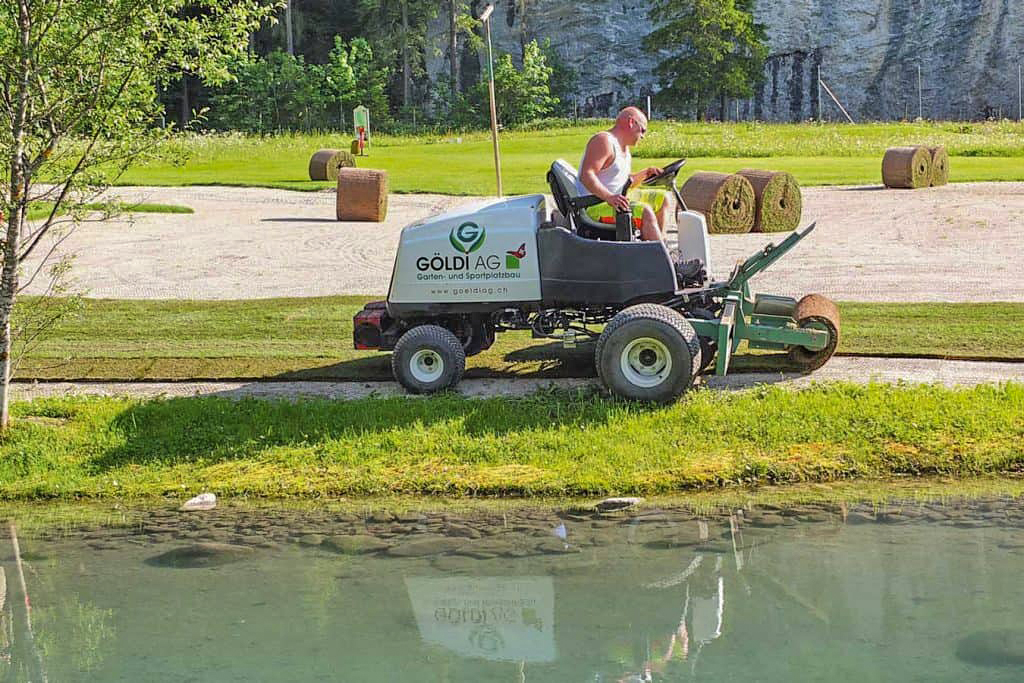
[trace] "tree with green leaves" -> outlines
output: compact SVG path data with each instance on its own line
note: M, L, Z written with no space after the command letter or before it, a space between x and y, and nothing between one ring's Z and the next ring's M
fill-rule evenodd
M226 65L246 50L249 34L281 7L277 0L7 0L0 5L0 212L4 226L0 256L0 429L7 426L12 343L11 316L18 293L39 275L62 238L88 212L87 205L127 168L157 154L158 143L172 132L159 126L161 111L157 91L189 72L212 84L229 79ZM30 209L50 208L41 219L30 216Z
M518 67L510 54L501 54L494 64L495 98L499 122L506 126L524 124L550 115L560 101L551 94L550 85L553 70L548 64L540 46L535 39L524 45L522 66ZM489 118L488 89L486 80L481 80L464 95L456 94L452 99L450 122L460 126L477 127L487 125Z
M350 108L359 105L365 105L370 111L372 124L375 120L379 126L390 119L387 92L387 84L390 73L386 67L381 67L369 42L362 38L355 38L349 43L348 62L353 71L355 86L348 103Z
M413 105L413 79L422 74L428 22L437 16L440 3L435 0L358 0L359 13L363 24L366 36L372 44L378 63L387 68L397 62L397 74L400 79L400 107L409 107Z
M549 65L537 41L533 40L523 45L522 69L516 69L509 55L501 55L495 68L495 94L501 120L506 124L521 124L549 115L558 103L558 98L551 96L550 85L553 70Z
M767 52L764 27L753 20L753 0L654 0L650 14L657 27L645 40L645 48L666 55L655 70L665 86L658 94L658 100L677 112L691 107L702 117L707 108L716 98L719 102L722 120L726 118L726 102L728 97L750 97L753 93L753 87L761 78Z
M254 132L309 129L323 123L325 111L333 99L331 90L325 85L326 79L324 66L306 64L302 55L294 56L282 50L274 50L265 57L245 55L231 64L232 79L211 92L208 124L213 128Z

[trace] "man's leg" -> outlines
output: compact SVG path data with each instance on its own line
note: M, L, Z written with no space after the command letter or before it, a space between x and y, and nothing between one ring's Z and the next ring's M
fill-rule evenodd
M669 217L672 211L672 198L668 191L657 188L637 188L629 192L630 198L634 201L651 207L655 218L655 228L663 235L669 226Z
M650 206L643 204L642 207L643 211L641 221L641 239L645 241L651 241L662 240L663 236L659 228L657 216Z
M657 209L656 214L658 225L663 233L667 232L669 225L669 217L672 216L674 221L674 198L667 193L659 208Z

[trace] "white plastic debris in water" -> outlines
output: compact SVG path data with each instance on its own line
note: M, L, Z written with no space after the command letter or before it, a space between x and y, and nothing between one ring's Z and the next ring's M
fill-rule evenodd
M202 493L190 499L179 508L183 511L197 511L210 510L215 508L217 499L214 493Z

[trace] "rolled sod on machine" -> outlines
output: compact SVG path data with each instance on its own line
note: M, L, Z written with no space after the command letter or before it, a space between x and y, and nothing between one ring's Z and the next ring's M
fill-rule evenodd
M793 175L784 171L773 171L754 169L743 169L737 173L749 181L755 193L755 220L752 232L777 232L792 231L798 227L802 212L802 197L799 185Z
M932 161L930 152L927 148L920 146L913 147L901 147L891 148L886 151L882 165L882 175L885 186L889 188L916 189L929 187L932 183Z
M930 186L941 186L948 184L949 170L949 158L945 148L941 146L927 148L930 154L932 166Z
M387 215L388 193L388 179L387 172L382 170L347 168L341 168L338 172L337 181L336 216L338 221L383 221Z
M754 190L750 182L741 175L701 171L692 175L681 188L680 193L688 208L702 212L705 216L710 234L749 233L754 225L756 206Z
M356 163L353 154L347 150L321 149L312 155L309 164L309 176L311 180L337 180L339 168L348 168L355 167Z

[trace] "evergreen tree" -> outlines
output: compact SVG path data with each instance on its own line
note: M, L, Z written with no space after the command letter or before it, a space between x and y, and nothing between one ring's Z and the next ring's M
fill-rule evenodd
M753 86L761 77L767 52L764 27L753 20L753 0L654 0L650 14L657 27L645 40L645 47L666 55L655 70L665 86L657 98L671 109L681 110L692 106L701 117L714 99L720 100L721 118L725 119L726 100L730 97L750 97L753 93Z

